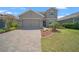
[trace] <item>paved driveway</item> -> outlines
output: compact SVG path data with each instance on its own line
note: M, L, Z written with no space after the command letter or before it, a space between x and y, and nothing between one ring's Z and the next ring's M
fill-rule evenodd
M41 41L40 43L41 39L41 34L40 30L13 30L15 31L11 31L6 33L0 34L0 51L5 52L26 52L24 51L29 52L30 50L30 52L34 51L33 52L37 51L41 51Z

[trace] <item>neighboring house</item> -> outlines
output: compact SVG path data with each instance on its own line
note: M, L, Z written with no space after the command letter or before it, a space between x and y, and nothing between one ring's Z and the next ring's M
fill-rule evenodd
M7 25L10 21L13 22L14 20L15 18L16 20L16 17L10 14L0 14L0 28L4 28L5 26L5 28L9 25Z
M0 14L0 28L6 27L5 26L5 21L3 20L3 16L4 15Z
M60 18L57 20L61 23L72 23L79 22L79 12L78 12L71 14Z
M31 10L29 10L25 12L20 15L19 16L19 21L21 28L26 29L39 29L44 27L48 27L49 25L52 21L56 21L57 19L57 9L53 7L54 8L50 8L46 11L42 12L38 12Z

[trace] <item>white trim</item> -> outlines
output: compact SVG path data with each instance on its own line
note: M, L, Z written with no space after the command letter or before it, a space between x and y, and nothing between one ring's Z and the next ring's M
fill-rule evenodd
M40 18L21 18L24 19L42 19Z

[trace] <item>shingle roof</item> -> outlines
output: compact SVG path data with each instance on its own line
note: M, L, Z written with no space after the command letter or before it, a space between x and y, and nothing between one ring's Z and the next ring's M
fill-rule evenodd
M43 17L45 17L42 13L34 11L32 11L38 14Z
M79 17L79 12L75 12L77 13L73 13L69 15L59 18L58 21L65 20L70 18Z

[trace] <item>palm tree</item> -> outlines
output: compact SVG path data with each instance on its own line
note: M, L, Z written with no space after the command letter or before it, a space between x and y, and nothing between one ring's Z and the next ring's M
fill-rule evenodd
M56 32L57 30L58 25L59 27L59 23L55 21L56 22L51 22L53 23L49 24L49 28L50 26L52 29L52 31Z

